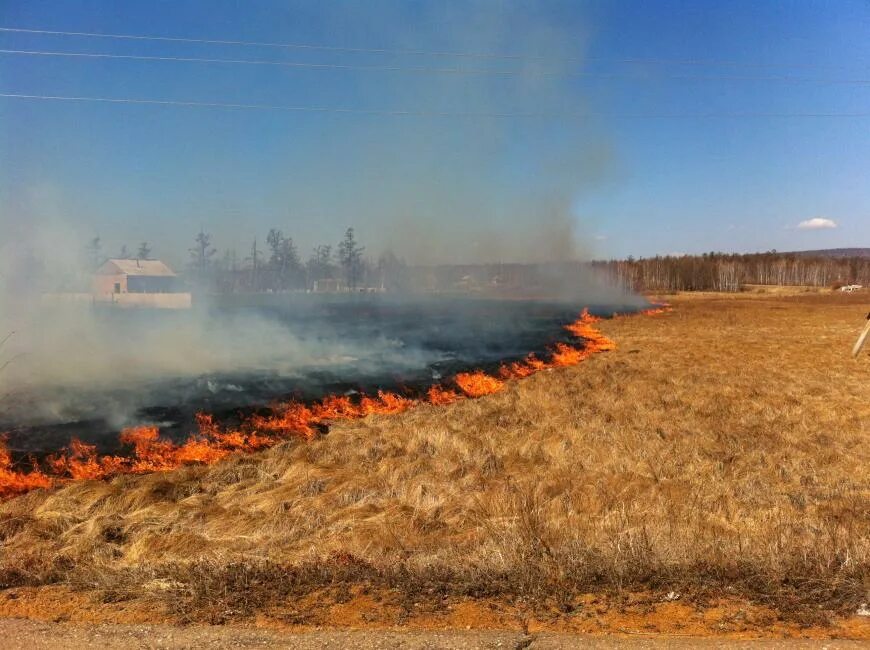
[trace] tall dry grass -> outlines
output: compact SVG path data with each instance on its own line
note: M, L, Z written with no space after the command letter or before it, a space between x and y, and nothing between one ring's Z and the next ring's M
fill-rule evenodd
M799 616L852 608L867 598L870 575L870 356L852 362L848 350L864 310L857 297L811 295L678 299L675 311L667 316L616 320L601 325L621 346L574 368L549 371L512 384L502 394L443 407L423 406L405 414L340 423L313 443L291 442L259 454L235 457L216 465L143 476L121 476L109 482L78 482L52 492L36 492L0 505L0 580L5 585L64 583L100 590L104 598L154 598L183 618L219 621L275 606L323 585L375 583L412 593L520 596L570 607L576 593L598 590L677 590L689 598L739 594Z

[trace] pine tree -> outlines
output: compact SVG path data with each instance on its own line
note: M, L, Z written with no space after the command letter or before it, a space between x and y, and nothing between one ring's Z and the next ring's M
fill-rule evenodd
M338 256L339 262L344 272L346 281L349 288L356 289L361 278L363 267L363 261L362 254L365 249L357 244L354 235L354 229L350 226L346 231L344 239L338 244Z

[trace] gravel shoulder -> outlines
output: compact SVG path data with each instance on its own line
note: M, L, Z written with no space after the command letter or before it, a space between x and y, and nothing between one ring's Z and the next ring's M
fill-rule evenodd
M24 619L0 619L0 630L6 650L31 650L63 648L67 650L79 650L88 648L125 649L139 648L223 650L253 648L276 648L321 649L370 648L422 650L487 648L500 649L549 650L627 648L635 649L684 648L734 649L823 648L830 650L868 647L862 641L802 639L764 640L716 639L689 637L668 637L584 636L548 633L526 635L520 632L502 631L407 631L385 630L323 630L295 633L226 626L100 625L43 622Z

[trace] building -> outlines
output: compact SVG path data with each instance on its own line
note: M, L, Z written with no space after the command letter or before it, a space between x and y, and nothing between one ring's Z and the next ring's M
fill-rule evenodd
M94 293L98 295L134 293L173 293L177 284L177 276L166 264L158 260L122 259L108 259L96 272L94 278Z
M110 302L119 306L166 308L188 308L191 304L191 294L179 291L179 284L177 276L164 262L157 260L127 259L109 259L96 271L93 280L93 294L96 302Z
M326 278L314 280L313 285L313 291L319 293L332 293L341 292L345 291L342 281L338 279Z

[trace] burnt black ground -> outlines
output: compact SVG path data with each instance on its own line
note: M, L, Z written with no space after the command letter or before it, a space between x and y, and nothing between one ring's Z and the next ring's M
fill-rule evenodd
M556 342L573 338L562 327L576 318L583 306L600 315L631 311L633 305L587 305L579 301L518 300L462 297L427 297L399 298L385 294L336 295L269 294L230 296L185 313L105 310L94 315L115 330L129 332L131 346L143 328L164 328L168 331L189 321L238 326L239 336L246 336L245 319L253 318L288 332L302 346L321 351L320 356L291 368L281 362L285 351L276 346L270 357L240 371L205 373L114 382L99 386L55 386L21 394L0 428L8 432L8 446L17 458L32 454L38 457L62 448L74 436L104 452L117 452L120 428L140 424L159 424L162 434L179 441L192 431L196 412L206 411L229 423L278 400L314 400L328 394L373 394L382 389L413 395L458 372L474 369L495 370L501 362L521 359L530 352L543 353ZM331 348L356 350L359 354L328 356ZM28 404L50 403L60 405L51 409L28 409Z

